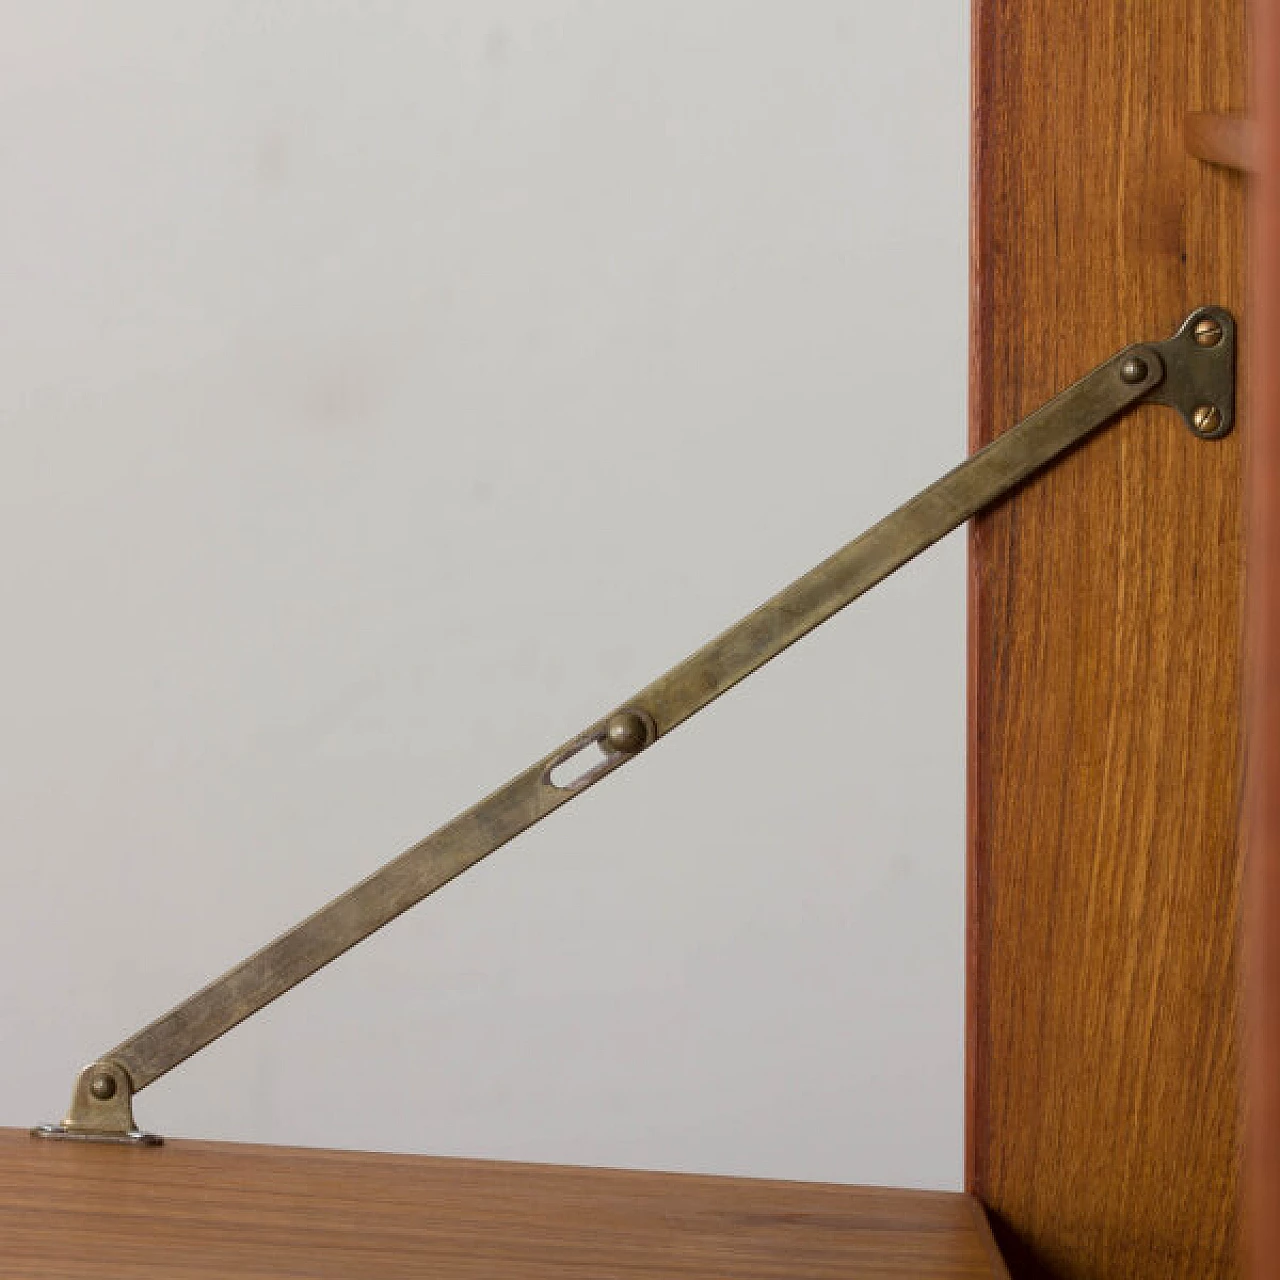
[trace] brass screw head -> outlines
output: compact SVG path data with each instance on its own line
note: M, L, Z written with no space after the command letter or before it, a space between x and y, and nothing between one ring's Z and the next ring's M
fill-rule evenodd
M1193 411L1193 423L1196 430L1202 434L1210 434L1219 429L1222 423L1222 413L1216 406L1206 405L1200 405Z
M614 751L626 754L633 754L647 745L650 734L649 725L644 717L634 711L624 711L613 714L606 723L603 738L605 745Z
M1129 384L1136 384L1141 382L1147 377L1149 369L1147 362L1140 357L1132 354L1123 361L1120 370L1122 380Z
M103 1073L94 1077L90 1083L90 1091L93 1097L101 1101L108 1101L116 1095L117 1085L113 1076Z
M1218 345L1223 336L1223 330L1219 321L1211 316L1205 316L1196 323L1193 330L1193 337L1197 345L1208 348Z

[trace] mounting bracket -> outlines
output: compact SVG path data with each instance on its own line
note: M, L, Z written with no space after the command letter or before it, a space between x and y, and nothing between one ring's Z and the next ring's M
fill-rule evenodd
M89 1065L77 1076L69 1109L61 1124L39 1126L32 1132L43 1137L154 1144L162 1139L137 1129L132 1112L132 1096L489 854L614 771L944 536L1128 409L1144 402L1175 407L1196 437L1215 441L1230 432L1234 420L1235 324L1224 308L1202 307L1191 314L1172 338L1126 347L610 713L462 814Z

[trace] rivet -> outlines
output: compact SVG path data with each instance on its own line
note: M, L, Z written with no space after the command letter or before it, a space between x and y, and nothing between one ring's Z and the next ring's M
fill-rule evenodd
M606 723L602 739L608 748L624 754L632 754L642 749L648 742L650 734L649 725L644 717L633 711L620 711L611 716Z
M113 1076L105 1073L94 1076L90 1083L90 1091L93 1097L101 1101L107 1101L114 1097L117 1091L117 1083Z
M1201 405L1196 407L1193 413L1193 424L1196 431L1202 434L1211 434L1219 429L1222 423L1222 413L1216 406L1206 405Z
M1223 334L1222 326L1218 320L1211 316L1204 316L1196 323L1193 330L1193 337L1197 345L1208 348L1215 346L1222 340Z
M1147 362L1140 357L1132 354L1123 361L1120 370L1122 380L1129 384L1136 384L1145 380L1148 375L1149 369Z

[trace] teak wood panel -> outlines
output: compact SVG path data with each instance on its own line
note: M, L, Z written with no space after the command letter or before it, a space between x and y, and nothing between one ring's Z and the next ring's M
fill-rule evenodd
M44 1142L16 1130L0 1130L0 1274L7 1280L265 1280L284 1276L324 1280L406 1280L410 1277L541 1280L626 1276L639 1280L836 1280L998 1280L1006 1276L977 1201L968 1195L211 1143L173 1142L152 1150Z
M1248 461L1250 666L1246 688L1249 725L1249 805L1246 934L1248 942L1248 1157L1247 1231L1251 1280L1269 1280L1280 1273L1280 2L1268 0L1256 4L1255 81L1254 110L1257 116L1253 221L1254 237L1250 308L1256 333L1253 366L1253 430Z
M1248 417L1219 445L1195 441L1168 410L1145 408L1103 433L972 528L971 611L968 1185L987 1205L1013 1275L1206 1280L1238 1274L1239 1114L1239 839L1242 576L1241 458ZM1244 178L1187 154L1183 129L1189 112L1243 113L1246 93L1244 0L974 0L972 445L981 445L1125 343L1170 334L1194 305L1218 302L1242 316L1244 276Z

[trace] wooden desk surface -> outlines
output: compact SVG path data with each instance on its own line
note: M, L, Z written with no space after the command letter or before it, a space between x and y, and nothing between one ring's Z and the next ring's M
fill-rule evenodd
M625 1276L630 1280L844 1277L985 1280L1005 1276L977 1202L967 1195L200 1142L172 1141L154 1150L38 1140L21 1131L0 1128L0 1274L7 1280L197 1280L262 1280L282 1276L366 1280L408 1277L519 1277L533 1280Z

